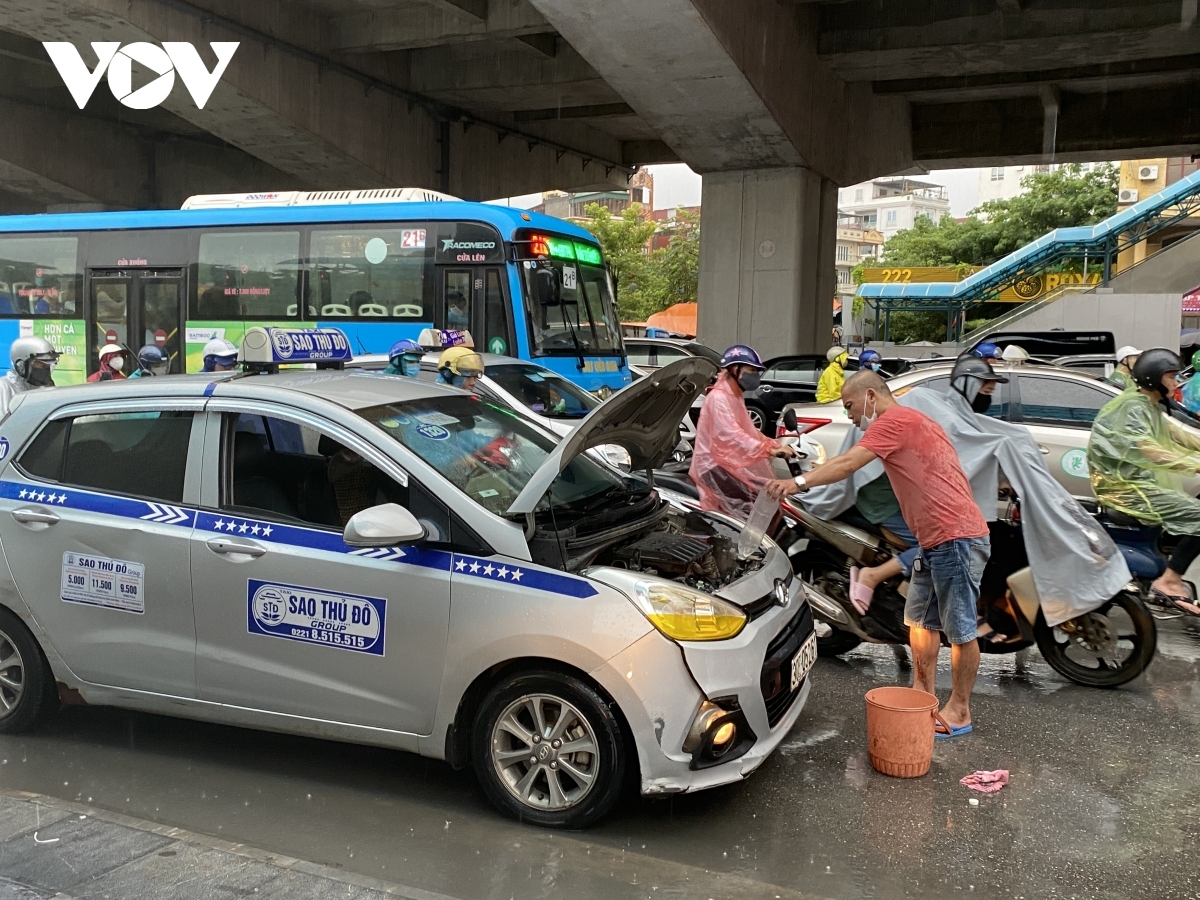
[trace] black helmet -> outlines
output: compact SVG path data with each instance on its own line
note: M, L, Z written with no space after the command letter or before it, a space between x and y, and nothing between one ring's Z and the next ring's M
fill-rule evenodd
M958 357L951 372L950 379L951 386L969 401L973 401L979 387L986 382L1009 383L1009 378L995 372L987 359L975 356L969 352ZM979 383L974 391L968 393L969 379L976 379Z
M1133 379L1137 386L1145 390L1157 392L1165 398L1170 394L1161 380L1167 372L1178 372L1184 367L1177 353L1164 348L1155 348L1144 352L1139 356L1132 370Z

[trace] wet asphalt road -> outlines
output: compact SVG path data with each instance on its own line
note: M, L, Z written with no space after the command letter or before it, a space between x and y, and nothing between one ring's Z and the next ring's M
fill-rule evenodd
M42 793L200 832L457 898L801 898L997 897L1036 898L1197 898L1200 894L1200 638L1176 621L1160 624L1160 653L1147 675L1126 688L1108 692L1074 686L1053 673L1034 651L1023 666L1013 656L985 657L974 705L977 733L937 747L930 775L906 782L873 773L865 756L864 692L906 678L888 648L861 648L840 661L819 660L809 708L783 746L747 783L706 793L653 802L630 798L605 822L587 833L552 833L511 822L494 813L468 773L402 753L248 731L104 709L68 709L38 734L0 738L0 788ZM1010 768L1012 783L996 796L974 795L956 782L975 769Z

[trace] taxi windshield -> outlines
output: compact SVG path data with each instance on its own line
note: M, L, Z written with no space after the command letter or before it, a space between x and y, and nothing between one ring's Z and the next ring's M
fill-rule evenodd
M556 441L507 407L472 395L436 397L360 409L357 413L391 436L440 473L460 490L489 511L502 516L555 447ZM568 464L539 503L538 508L582 506L601 495L612 495L627 487L621 475L580 454Z
M536 414L550 418L560 419L583 418L601 402L598 398L556 373L536 365L514 364L488 365L486 372L488 378L510 394Z

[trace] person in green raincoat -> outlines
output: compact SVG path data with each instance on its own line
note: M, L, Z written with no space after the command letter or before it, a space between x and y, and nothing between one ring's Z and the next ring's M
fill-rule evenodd
M1113 371L1104 381L1122 390L1126 390L1134 387L1132 376L1132 368L1140 354L1139 350L1132 346L1124 346L1117 351L1116 358L1116 365Z
M1181 491L1181 478L1200 472L1200 441L1164 415L1168 398L1174 393L1182 364L1176 353L1159 347L1141 354L1131 371L1135 389L1127 390L1101 408L1093 424L1087 456L1092 485L1100 505L1131 517L1146 525L1160 526L1170 534L1182 537L1164 572L1152 585L1152 592L1160 602L1197 616L1200 612L1182 576L1200 553L1200 501Z

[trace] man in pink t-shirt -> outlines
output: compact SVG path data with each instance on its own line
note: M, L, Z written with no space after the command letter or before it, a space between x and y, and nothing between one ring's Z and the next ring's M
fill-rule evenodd
M902 516L916 537L922 552L914 567L905 606L905 623L909 628L914 664L914 687L934 694L937 659L943 631L951 645L953 691L941 714L952 729L947 735L939 729L938 738L956 736L972 730L969 702L978 667L977 608L980 581L990 552L989 529L976 503L956 452L942 428L925 414L898 404L883 379L873 372L863 370L847 381L842 389L842 402L850 419L866 433L856 446L805 476L771 482L767 489L776 497L843 480L877 458L881 460L899 502Z

